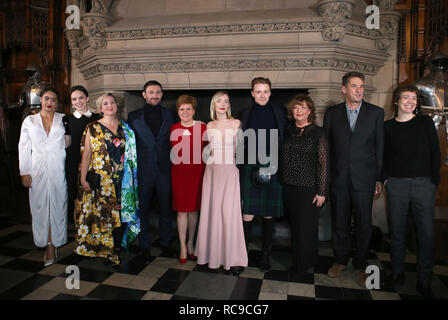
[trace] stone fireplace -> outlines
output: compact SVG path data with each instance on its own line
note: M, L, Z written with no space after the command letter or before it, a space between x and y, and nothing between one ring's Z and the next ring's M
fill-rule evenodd
M388 0L374 1L380 10L380 29L366 29L366 2L361 0L114 0L87 1L83 0L73 0L67 4L77 4L81 9L81 30L65 30L73 58L71 84L80 84L87 87L93 99L103 93L113 91L119 98L124 117L143 103L139 93L147 80L154 79L162 83L165 91L183 93L222 89L245 90L250 98L250 80L257 76L269 77L273 84L273 96L284 89L292 94L307 91L316 103L318 120L320 125L326 107L341 101L341 78L347 71L359 71L366 75L365 99L384 108L388 119L392 115L391 96L397 81L398 64L396 60L398 25L400 14L392 9L396 1ZM384 202L375 201L376 210L384 216ZM385 219L380 217L383 231Z

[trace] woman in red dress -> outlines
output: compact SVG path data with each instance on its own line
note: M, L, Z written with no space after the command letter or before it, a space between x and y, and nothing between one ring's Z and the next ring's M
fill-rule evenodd
M206 129L205 124L199 121L194 121L193 118L198 103L194 97L187 95L183 95L178 98L176 105L177 111L181 121L171 126L170 131L170 138L172 147L170 156L172 164L171 170L172 194L172 210L177 211L177 221L180 246L180 251L179 262L182 264L186 263L188 257L194 261L194 247L193 243L198 217L198 212L201 206L201 201L202 181L205 168L205 164L202 160L202 152L204 145L202 137ZM188 242L185 241L188 230Z

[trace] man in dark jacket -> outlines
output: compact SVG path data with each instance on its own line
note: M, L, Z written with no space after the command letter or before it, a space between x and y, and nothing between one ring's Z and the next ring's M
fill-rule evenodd
M140 221L141 221L140 245L143 251L144 258L148 261L151 255L150 251L151 247L151 236L149 228L149 215L151 208L151 202L153 194L157 194L160 209L159 216L159 240L163 255L172 256L172 251L170 247L172 222L171 219L171 186L170 175L171 171L170 150L170 126L175 123L175 116L172 110L162 107L160 103L163 95L162 86L159 82L152 80L146 83L143 88L143 96L147 104L142 108L129 113L128 118L128 123L135 133L137 145L137 157L139 193L139 199L141 211Z
M323 126L327 134L330 150L331 198L333 247L335 258L335 262L328 272L329 277L338 277L348 264L351 247L351 230L352 214L354 214L356 243L357 251L352 261L356 274L358 283L364 287L367 276L365 272L368 257L372 226L372 206L374 194L381 194L381 169L383 157L383 137L384 109L368 103L362 100L364 92L364 75L357 72L349 72L342 78L342 91L345 96L345 101L327 109L325 113Z
M244 227L246 242L246 249L249 246L252 222L255 215L262 217L262 232L261 236L262 252L259 268L263 271L269 271L271 267L270 260L270 255L275 218L283 216L283 204L282 187L277 175L278 161L278 148L281 144L286 124L285 108L273 105L269 101L271 93L271 81L267 78L257 77L252 80L252 89L251 93L254 100L253 105L242 112L240 116L243 131L251 130L255 132L256 141L248 141L255 144L255 154L257 155L255 163L249 163L251 146L245 145L245 163L241 167L241 185ZM263 182L257 182L257 175L261 166L265 170L268 166L272 174ZM265 164L260 161L260 149L265 151L271 163ZM265 145L260 145L263 140L259 138L266 133ZM270 141L273 137L277 141Z

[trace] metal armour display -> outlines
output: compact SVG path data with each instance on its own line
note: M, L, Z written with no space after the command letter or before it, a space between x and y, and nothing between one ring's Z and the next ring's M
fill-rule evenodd
M448 56L439 52L437 52L430 57L430 73L415 83L421 94L421 108L420 113L431 116L435 125L437 131L443 118L447 119L448 109L448 73L446 72L448 69ZM448 153L445 161L445 165L448 165ZM447 134L448 139L448 122L446 126Z
M29 78L27 82L22 89L18 103L19 106L24 109L23 116L25 117L31 113L35 113L39 110L41 106L40 101L40 91L47 85L41 79L41 70L39 66L35 64L30 64L25 71Z

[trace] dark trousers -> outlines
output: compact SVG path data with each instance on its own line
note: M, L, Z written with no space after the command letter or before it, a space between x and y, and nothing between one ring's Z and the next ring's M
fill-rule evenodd
M77 199L70 199L69 197L67 205L68 219L68 223L74 223L74 219L75 201Z
M292 268L300 273L304 273L309 268L313 266L317 263L318 257L319 225L319 209L312 203L313 199L316 194L315 190L309 188L301 187L286 186L283 188L284 202L288 212L290 221L292 249Z
M143 250L149 250L151 247L152 239L150 231L149 216L153 194L156 193L158 199L160 212L159 213L159 222L158 226L160 245L166 247L170 245L172 234L171 196L171 189L170 176L163 176L159 175L156 180L156 184L145 184L145 182L139 182L140 209L141 211L140 219L141 225L141 231L139 237L140 245Z
M361 192L352 190L350 187L344 188L331 187L331 194L332 229L333 243L333 249L335 257L335 262L343 265L347 265L350 257L350 253L352 245L351 233L352 217L353 213L355 224L355 234L357 251L352 261L353 267L357 270L363 270L368 266L367 262L369 251L372 228L372 207L374 192Z
M386 185L387 195L388 217L391 241L391 254L392 270L394 274L399 274L405 272L405 267L406 245L405 241L406 235L406 226L407 216L410 210L413 215L417 231L418 247L418 252L417 275L420 282L426 285L430 283L433 266L434 234L435 196L436 187L429 178L423 177L417 177L413 178L388 178Z
M127 223L125 223L121 222L121 226L113 230L112 234L114 242L114 248L117 249L117 248L120 249L124 234L125 231L127 226Z

